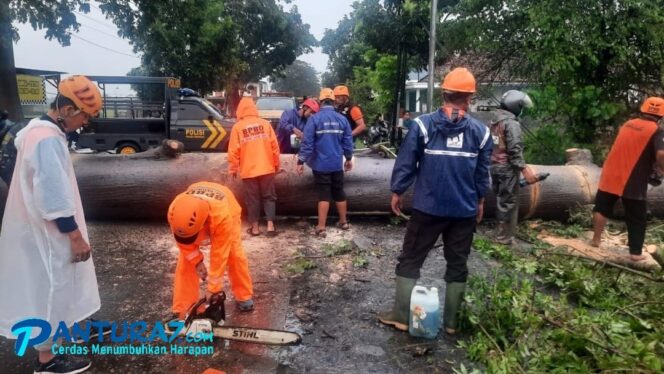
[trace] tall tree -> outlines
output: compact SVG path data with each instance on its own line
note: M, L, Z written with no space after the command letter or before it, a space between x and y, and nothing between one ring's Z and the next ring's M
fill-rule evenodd
M63 45L69 45L71 32L78 31L80 25L77 21L74 12L78 11L86 13L90 10L88 1L84 0L55 1L31 0L0 0L0 108L8 110L12 119L19 120L23 118L18 93L13 47L13 42L18 40L19 36L16 28L12 26L12 22L30 23L35 30L44 28L46 39L55 39Z
M664 79L664 8L660 0L600 0L586 1L564 0L462 0L456 9L456 16L446 23L442 34L454 51L485 60L486 76L507 79L511 76L530 81L538 88L536 93L540 114L562 120L578 142L590 142L596 137L598 129L617 123L623 118L636 93L661 93Z
M111 17L120 30L121 36L128 38L135 52L142 52L142 63L141 70L150 75L181 77L183 85L205 92L211 91L220 87L221 79L230 75L237 60L236 52L237 44L235 35L237 28L227 11L224 2L208 0L174 1L122 0L100 0L100 9Z
M395 97L394 92L403 88L405 81L404 75L411 69L426 69L429 51L428 47L430 15L430 0L362 0L353 3L353 11L342 19L335 30L327 30L321 41L322 50L329 55L328 72L323 76L325 84L332 83L345 83L354 88L354 100L362 104L365 110L373 115L387 112L394 104ZM451 6L456 4L459 0L439 0L438 5L440 14L447 14ZM399 78L399 53L404 57L405 70ZM442 61L446 51L440 50L437 56L437 61Z
M273 75L270 77L276 91L292 92L296 96L317 96L320 90L320 85L316 71L309 63L296 59L294 63L284 69L281 73Z
M316 41L309 32L309 26L303 23L296 7L287 12L276 0L199 0L177 1L127 0L99 0L100 8L120 28L120 35L129 39L135 51L143 54L142 69L150 74L159 75L174 75L182 78L184 84L204 92L232 84L238 88L240 83L266 76L291 64L299 54L309 52ZM0 107L9 108L13 119L22 117L18 98L13 57L12 40L19 39L16 31L11 25L12 21L28 22L36 29L46 29L46 38L54 38L64 45L69 44L71 32L79 30L74 11L89 12L89 3L84 0L57 1L15 0L2 0L0 4L0 85Z
M236 81L244 83L262 78L291 64L299 54L309 52L316 41L309 31L309 25L303 23L296 7L287 12L274 0L194 0L178 2L143 0L100 0L102 10L111 15L125 37L130 39L135 51L143 52L143 68L153 74L180 76L184 84L203 92L223 88Z

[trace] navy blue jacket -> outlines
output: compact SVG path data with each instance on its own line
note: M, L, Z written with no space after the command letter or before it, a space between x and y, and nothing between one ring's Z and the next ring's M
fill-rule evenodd
M298 164L306 163L314 171L327 173L339 171L343 171L343 156L348 160L352 159L353 151L353 143L350 124L344 116L336 112L333 106L322 106L319 112L309 118L304 130L304 135L298 155Z
M298 109L291 109L282 113L279 124L277 128L276 135L278 140L280 151L283 154L295 153L291 146L290 137L293 133L293 129L296 128L303 132L307 119L299 116Z
M395 163L391 180L391 191L399 195L403 194L415 180L413 208L428 214L443 217L468 218L476 215L478 199L484 197L490 186L489 168L492 149L492 143L488 127L466 114L455 122L449 119L442 109L438 111L420 116L414 121L401 147Z

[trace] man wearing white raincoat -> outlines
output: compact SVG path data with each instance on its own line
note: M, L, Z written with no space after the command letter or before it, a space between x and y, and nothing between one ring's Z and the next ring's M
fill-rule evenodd
M82 206L72 163L68 150L66 133L75 131L85 125L90 118L97 115L102 103L99 89L85 76L72 76L63 80L58 87L58 95L46 115L32 120L16 137L17 160L4 213L0 238L0 334L14 340L12 326L23 319L36 318L49 321L53 335L60 321L64 321L68 327L87 318L100 309L100 300ZM39 361L35 366L35 373L77 373L87 370L91 364L87 359L51 354L52 338L35 347L39 352ZM40 332L33 329L33 337Z

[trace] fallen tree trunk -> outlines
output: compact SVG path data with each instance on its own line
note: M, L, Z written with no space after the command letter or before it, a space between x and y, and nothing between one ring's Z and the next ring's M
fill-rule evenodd
M242 181L231 179L227 174L226 153L185 153L176 158L169 158L160 153L150 156L143 153L134 155L86 154L72 154L86 217L97 219L163 219L168 206L173 198L190 184L199 181L213 181L228 185L242 202ZM533 171L550 173L549 178L541 183L523 188L520 193L520 212L522 218L565 219L569 209L578 205L592 204L601 169L591 163L586 165L546 166L532 165ZM346 174L345 186L350 212L390 212L390 179L394 160L370 157L356 157L354 170ZM313 183L313 176L308 168L301 177L295 173L296 161L292 155L282 155L281 159L283 171L276 178L277 196L277 213L283 215L316 215L317 193ZM664 216L664 188L656 188L649 195L649 206L653 214L660 217ZM495 209L495 200L490 193L485 208L486 216L491 217ZM408 213L412 200L412 188L404 198L404 210Z

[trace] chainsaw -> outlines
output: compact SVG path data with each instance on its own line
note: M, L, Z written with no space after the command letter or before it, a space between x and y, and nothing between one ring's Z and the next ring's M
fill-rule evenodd
M225 313L224 302L226 298L224 291L211 296L209 302L204 298L200 299L198 302L191 306L186 315L184 322L184 327L177 332L178 335L183 336L190 334L207 333L212 333L215 338L259 344L287 346L301 344L302 337L295 332L278 330L248 327L230 326L224 325L225 317ZM171 334L176 333L176 331L168 330L167 332Z

